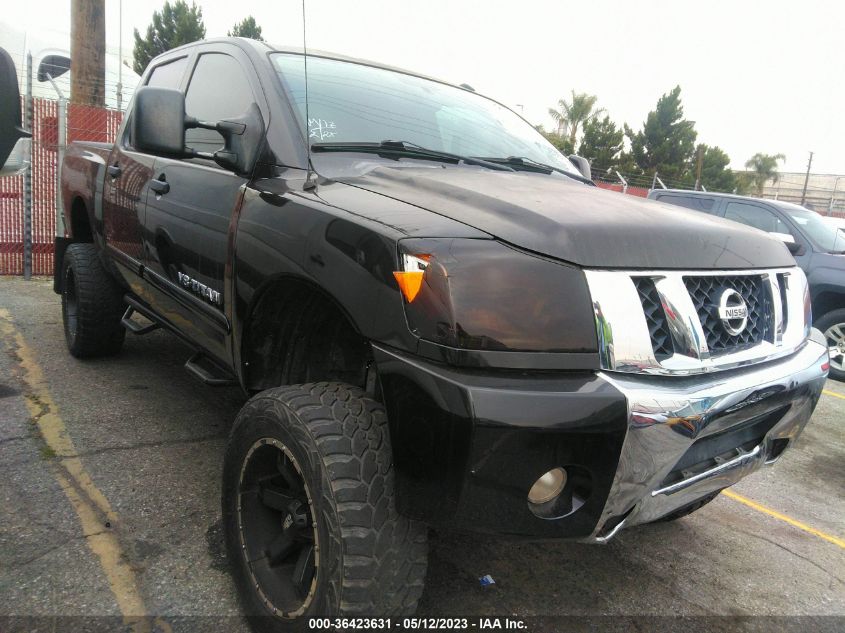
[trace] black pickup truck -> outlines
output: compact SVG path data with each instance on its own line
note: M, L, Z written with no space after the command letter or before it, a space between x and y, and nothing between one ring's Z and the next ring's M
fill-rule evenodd
M560 155L526 121L505 107L468 89L370 62L284 49L249 40L219 39L183 46L152 61L113 145L73 143L63 164L62 193L69 236L57 239L55 290L61 294L67 343L73 356L86 357L119 352L125 334L165 327L197 350L185 366L207 385L237 382L250 397L233 425L224 464L222 509L228 549L247 615L269 630L298 629L308 617L412 613L424 587L428 525L532 538L564 538L604 544L626 526L677 518L694 511L749 473L775 461L800 433L813 412L828 372L828 347L812 325L806 278L780 240L727 221L598 189L582 174L583 162Z

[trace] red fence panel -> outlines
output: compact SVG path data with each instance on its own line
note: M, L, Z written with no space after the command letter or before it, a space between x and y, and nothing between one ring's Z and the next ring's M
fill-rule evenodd
M629 186L626 191L627 195L631 195L646 198L650 190L650 189L641 187ZM601 181L596 181L596 185L600 188L615 191L621 193L623 192L623 185L616 183L609 183Z
M22 176L0 178L0 274L22 274L23 268L23 200L24 184Z
M55 234L56 184L56 176L58 132L57 128L58 102L44 99L34 99L33 108L32 178L33 199L32 210L32 274L37 275L52 275L53 261L53 242Z
M58 146L58 102L53 100L34 98L33 103L33 132L31 149L32 189L32 271L34 275L51 275L53 271L53 257L56 215L56 182ZM24 180L22 176L0 178L0 275L19 275L23 273L23 244ZM122 119L122 112L99 107L68 104L67 129L68 143L77 140L111 142L115 137Z

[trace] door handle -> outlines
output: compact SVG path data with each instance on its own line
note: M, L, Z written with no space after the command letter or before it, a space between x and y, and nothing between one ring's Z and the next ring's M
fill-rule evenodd
M169 192L170 188L169 183L166 182L164 173L157 178L150 181L150 188L158 195L163 195Z
M121 175L122 171L118 164L108 166L107 170L109 175L113 178L117 178Z

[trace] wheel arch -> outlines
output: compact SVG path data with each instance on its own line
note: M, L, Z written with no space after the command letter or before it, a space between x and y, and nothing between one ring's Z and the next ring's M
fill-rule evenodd
M70 203L66 209L65 213L67 237L61 236L56 236L54 242L54 274L53 289L55 293L60 294L62 289L62 282L61 277L64 264L64 257L68 246L73 243L93 243L93 228L87 204L83 196L76 194L70 198Z
M73 197L71 202L67 227L68 233L74 242L91 243L94 241L93 236L93 227L87 203L82 196L78 195Z
M834 310L845 308L845 289L837 288L825 289L819 292L813 297L812 302L813 319L815 322L828 313Z
M372 360L372 352L369 340L351 314L330 292L308 278L290 274L281 274L266 280L257 290L251 301L242 324L239 351L241 380L245 389L251 393L286 384L337 380L365 389Z

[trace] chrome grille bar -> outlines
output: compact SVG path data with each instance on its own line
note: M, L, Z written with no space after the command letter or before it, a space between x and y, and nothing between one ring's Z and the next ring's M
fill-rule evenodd
M585 271L592 297L600 343L600 357L603 369L629 373L688 375L754 364L791 354L803 344L809 335L810 324L803 319L807 283L802 270L795 267L763 270L674 271ZM705 287L726 284L725 280L757 278L759 313L754 337L733 337L739 344L710 348L701 313L690 294L689 281L701 276L700 286ZM656 307L654 294L643 278L652 281L661 305ZM741 289L754 287L747 283L735 283ZM705 314L710 328L716 327L712 318ZM667 330L672 344L666 342Z

